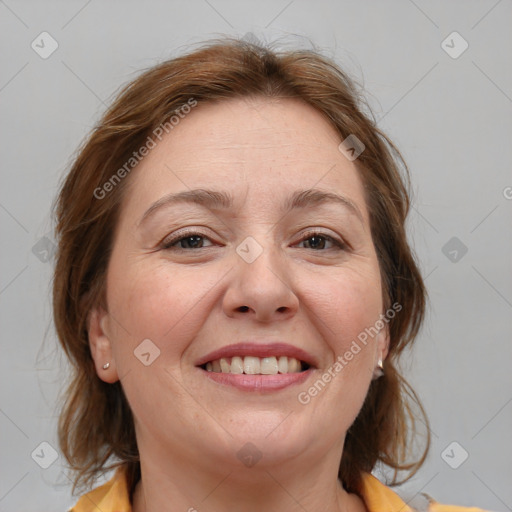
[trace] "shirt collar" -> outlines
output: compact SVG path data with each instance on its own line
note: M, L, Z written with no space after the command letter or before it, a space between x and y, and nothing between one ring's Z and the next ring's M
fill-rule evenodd
M69 512L132 512L125 473L123 468L119 468L111 480L101 486L82 496L77 503ZM367 473L363 473L362 480L362 498L369 512L381 512L384 510L387 512L412 512L410 507L395 493L372 475Z

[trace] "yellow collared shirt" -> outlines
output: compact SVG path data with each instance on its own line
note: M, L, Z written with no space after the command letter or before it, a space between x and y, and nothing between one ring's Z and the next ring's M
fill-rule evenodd
M119 468L110 481L82 496L77 503L69 512L132 512L127 485L123 469ZM413 512L411 508L395 493L372 475L365 473L363 479L362 498L369 512ZM483 509L444 505L431 501L427 512L485 512Z

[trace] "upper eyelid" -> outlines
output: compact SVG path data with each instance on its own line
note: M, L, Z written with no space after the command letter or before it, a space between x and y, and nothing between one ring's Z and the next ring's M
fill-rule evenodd
M168 235L159 242L158 246L171 246L177 243L186 238L194 236L200 236L208 239L213 242L212 237L201 231L192 228L189 230L185 229L184 231L178 230L178 232L171 235Z
M302 242L315 235L319 235L331 240L334 244L339 246L339 248L351 248L350 244L346 241L344 237L337 236L331 235L322 231L313 229L308 231L307 231L301 235L299 240L296 243Z

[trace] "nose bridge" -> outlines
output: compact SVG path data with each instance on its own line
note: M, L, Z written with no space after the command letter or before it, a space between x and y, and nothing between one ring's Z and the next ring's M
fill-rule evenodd
M298 309L298 300L293 290L293 286L290 280L290 273L286 266L285 257L274 243L272 236L263 230L257 236L259 240L254 236L247 236L236 248L234 278L226 295L224 302L226 313L230 316L239 312L251 312L258 320L270 320L275 315L283 316L292 314Z

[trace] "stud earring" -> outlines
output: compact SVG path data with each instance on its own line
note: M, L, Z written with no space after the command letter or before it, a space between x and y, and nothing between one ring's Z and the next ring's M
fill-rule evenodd
M382 358L379 358L377 365L378 366L374 369L373 376L373 380L377 379L384 375L384 371L383 362Z
M103 369L106 370L110 367L110 363L108 362L103 365Z

